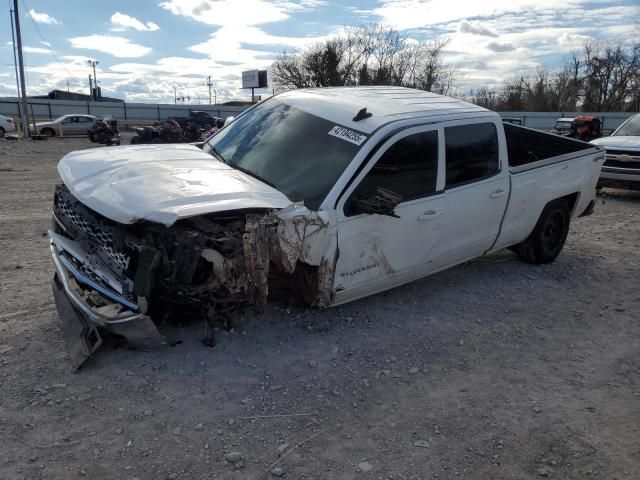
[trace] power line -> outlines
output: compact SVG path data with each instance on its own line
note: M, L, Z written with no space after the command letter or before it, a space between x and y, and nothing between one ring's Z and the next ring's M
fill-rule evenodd
M57 56L54 50L50 47L50 43L46 41L44 37L40 31L28 8L25 4L24 0L20 0L24 8L34 27L41 39L42 43L50 52L58 63L68 75L69 77L73 77L73 75L62 63Z

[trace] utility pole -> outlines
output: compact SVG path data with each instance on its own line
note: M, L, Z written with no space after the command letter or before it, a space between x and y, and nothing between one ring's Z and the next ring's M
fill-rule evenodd
M211 95L212 89L211 76L208 76L207 84L209 91L209 104L211 104Z
M98 85L96 73L96 67L99 63L99 61L88 59L90 60L87 60L88 65L92 67L93 69L94 91L93 89L94 93L93 95L94 101L98 101Z
M21 96L20 91L19 77L18 70L18 64L16 56L16 47L14 27L14 12L11 8L10 13L12 40L12 46L14 62L15 74L17 98Z
M177 104L177 86L173 86L174 92L174 104Z
M89 81L89 88L90 92L89 97L92 98L93 98L93 89L92 78L91 74L88 75Z
M27 112L27 103L23 57L21 33L19 19L18 4L18 0L14 0L14 18L18 59L19 67L21 92L22 106L21 117L24 139L28 141L30 137L29 132L29 126Z

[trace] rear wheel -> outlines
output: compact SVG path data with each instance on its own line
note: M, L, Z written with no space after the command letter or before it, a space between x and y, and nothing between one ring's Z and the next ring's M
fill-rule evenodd
M54 137L55 135L55 131L51 128L45 128L41 130L41 134L50 137Z
M130 144L132 145L139 144L140 142L140 137L136 135L130 139Z
M160 137L156 137L151 140L152 145L153 144L162 144L167 143Z
M0 137L4 137L5 133L6 133L5 129L1 126L0 127Z
M525 241L511 248L514 251L518 254L523 261L535 264L544 264L549 263L556 259L564 245L569 231L570 221L570 212L568 204L565 199L559 199L549 203L544 209L533 231Z

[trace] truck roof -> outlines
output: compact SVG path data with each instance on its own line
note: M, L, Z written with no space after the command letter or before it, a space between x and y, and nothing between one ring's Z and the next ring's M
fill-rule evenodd
M369 133L390 122L420 117L428 120L436 120L447 116L465 114L492 113L497 114L479 106L454 98L416 89L388 86L363 86L359 87L330 87L295 90L276 95L277 99L293 107L298 108L311 114L363 132ZM358 121L352 120L363 107L371 116Z

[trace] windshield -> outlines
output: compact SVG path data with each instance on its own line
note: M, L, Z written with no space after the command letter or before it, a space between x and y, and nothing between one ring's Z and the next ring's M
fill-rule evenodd
M235 120L205 143L202 150L261 180L285 194L291 201L304 203L309 209L317 210L325 197L361 147L345 138L362 143L366 136L345 128L341 129L344 133L338 136L329 133L341 128L329 121L292 107L273 98L263 102Z
M612 134L612 136L640 136L640 115L637 115L629 119Z
M565 129L570 129L571 127L572 121L570 120L568 121L557 121L555 128L558 130Z

